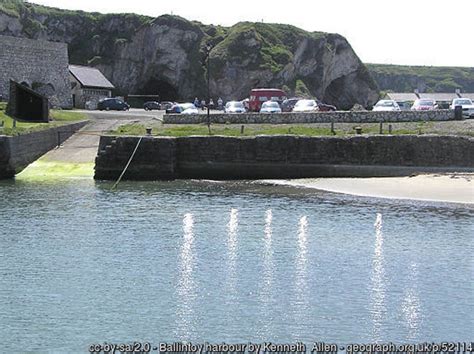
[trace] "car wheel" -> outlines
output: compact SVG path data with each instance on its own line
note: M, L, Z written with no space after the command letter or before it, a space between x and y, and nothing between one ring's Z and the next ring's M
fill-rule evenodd
M105 109L106 111L110 111L110 107L106 107Z

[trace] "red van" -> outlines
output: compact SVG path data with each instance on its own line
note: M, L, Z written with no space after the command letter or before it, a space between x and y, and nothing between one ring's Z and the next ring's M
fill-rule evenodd
M270 100L272 101L276 101L280 104L287 98L285 92L279 89L267 88L261 88L259 89L252 89L250 94L249 105L249 111L254 112L259 112L261 107L262 103Z

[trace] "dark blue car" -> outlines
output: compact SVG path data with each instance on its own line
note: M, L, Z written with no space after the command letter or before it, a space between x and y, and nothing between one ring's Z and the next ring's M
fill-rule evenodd
M129 110L130 106L122 100L117 98L105 98L107 99L100 100L97 107L99 111L106 110L113 110L122 111Z

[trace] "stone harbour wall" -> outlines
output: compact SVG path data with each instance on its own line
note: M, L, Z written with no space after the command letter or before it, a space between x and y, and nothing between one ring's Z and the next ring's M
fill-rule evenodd
M358 136L341 138L335 137L284 136L230 137L213 136L209 137L144 137L138 147L137 152L123 178L130 180L210 179L220 180L237 179L271 179L337 176L359 177L382 176L401 176L419 172L464 171L474 171L474 138L449 136L408 136ZM122 172L138 142L140 137L123 137L101 136L94 177L101 180L116 180Z
M260 124L264 123L277 124L304 123L366 123L389 122L406 122L429 121L445 121L454 119L454 110L435 110L431 111L403 111L385 112L363 111L347 111L325 112L297 112L270 114L251 113L235 114L227 114L223 113L211 114L211 123L246 124ZM194 124L207 123L207 118L206 114L164 114L163 123L170 124Z
M48 97L52 106L64 108L72 108L72 97L69 78L67 44L61 43L6 36L0 36L0 95L5 100L9 100L9 80L11 79L20 83L25 83L34 90Z
M14 178L15 174L20 172L30 164L47 152L62 143L87 124L88 120L80 122L22 135L10 137L11 136L0 136L0 179Z

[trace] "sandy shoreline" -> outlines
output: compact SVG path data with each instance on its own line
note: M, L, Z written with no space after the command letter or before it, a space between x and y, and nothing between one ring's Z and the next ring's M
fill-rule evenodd
M300 179L281 181L272 180L267 182L317 189L326 191L360 196L384 198L420 200L457 203L474 204L474 174L458 173L460 174L450 173L448 174L426 174L409 177L364 178L332 178Z

